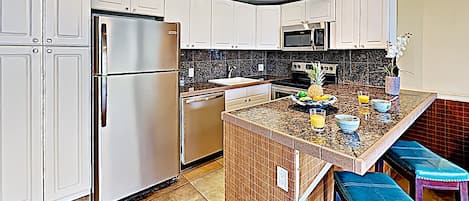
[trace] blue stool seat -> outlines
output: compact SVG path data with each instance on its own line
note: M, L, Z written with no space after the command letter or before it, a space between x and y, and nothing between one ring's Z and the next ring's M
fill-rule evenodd
M386 152L385 157L407 171L414 173L416 178L433 181L454 182L469 181L469 173L465 170L445 159L441 157L417 142L413 141L409 141L399 140Z
M335 172L334 175L336 190L336 192L340 194L342 198L348 201L393 201L412 201L412 198L403 191L394 180L393 180L387 175L383 173L368 173L363 176L358 175L350 172Z

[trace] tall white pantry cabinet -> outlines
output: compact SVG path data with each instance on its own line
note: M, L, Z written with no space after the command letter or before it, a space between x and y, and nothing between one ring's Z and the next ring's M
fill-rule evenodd
M0 182L0 200L46 201L53 200L72 200L87 195L90 189L91 149L91 113L91 85L90 32L91 13L90 0L0 0L1 9L0 22Z

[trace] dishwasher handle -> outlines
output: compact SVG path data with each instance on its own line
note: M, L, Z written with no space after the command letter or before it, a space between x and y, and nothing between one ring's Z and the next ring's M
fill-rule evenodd
M199 102L205 102L211 100L220 98L224 96L224 94L221 94L219 95L208 96L204 97L196 98L185 100L185 103L188 104Z

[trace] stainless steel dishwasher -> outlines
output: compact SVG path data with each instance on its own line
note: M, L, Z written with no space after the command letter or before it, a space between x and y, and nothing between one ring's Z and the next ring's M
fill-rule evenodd
M181 161L183 165L186 165L197 160L218 152L223 150L223 132L221 114L224 111L225 103L224 91L220 93L215 93L191 97L183 98L181 102L181 119L183 124L181 127L181 144L182 148L181 153Z

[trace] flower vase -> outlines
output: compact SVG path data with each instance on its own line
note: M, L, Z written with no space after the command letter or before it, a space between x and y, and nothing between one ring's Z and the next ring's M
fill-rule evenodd
M400 91L400 77L396 77L386 76L385 81L385 92L390 95L396 96L399 95Z

